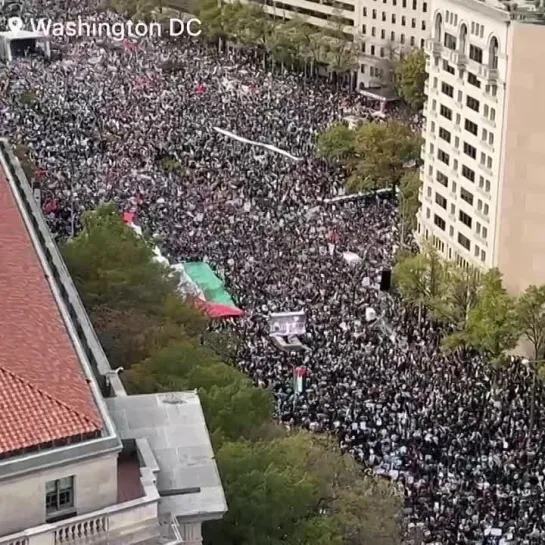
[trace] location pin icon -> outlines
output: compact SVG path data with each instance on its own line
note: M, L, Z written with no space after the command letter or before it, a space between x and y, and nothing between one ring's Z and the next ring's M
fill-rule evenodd
M16 33L22 29L24 24L22 19L19 17L12 17L8 19L8 25L9 29L12 33Z

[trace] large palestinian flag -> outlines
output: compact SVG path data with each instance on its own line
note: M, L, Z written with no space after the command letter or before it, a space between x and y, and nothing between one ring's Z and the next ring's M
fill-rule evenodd
M172 266L180 275L180 281L179 290L186 295L193 296L197 305L205 311L207 315L213 318L235 317L243 315L243 311L237 307L228 292L227 292L221 279L216 276L209 265L203 262L186 262Z

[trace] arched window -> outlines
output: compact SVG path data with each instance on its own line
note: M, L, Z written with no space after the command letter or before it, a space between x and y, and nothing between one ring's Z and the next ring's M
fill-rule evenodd
M497 39L494 35L490 40L489 49L489 67L492 69L498 69L498 64L499 44Z
M435 41L441 42L442 40L443 23L442 16L439 12L435 18L434 37Z
M460 53L464 54L466 53L467 33L467 27L464 23L460 26L459 37L459 49Z

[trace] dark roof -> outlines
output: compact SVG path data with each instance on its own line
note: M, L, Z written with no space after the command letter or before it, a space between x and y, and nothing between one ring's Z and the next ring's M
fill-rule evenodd
M48 273L43 266L5 173L0 164L0 421L0 456L85 437L96 436L104 427L91 390L47 278Z

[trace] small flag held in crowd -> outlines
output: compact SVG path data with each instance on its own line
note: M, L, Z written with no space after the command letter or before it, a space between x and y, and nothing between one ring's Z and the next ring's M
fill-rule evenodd
M305 384L306 378L308 374L308 371L306 367L296 367L294 371L294 389L296 394L300 394L304 392L305 388Z

